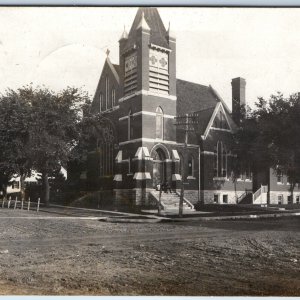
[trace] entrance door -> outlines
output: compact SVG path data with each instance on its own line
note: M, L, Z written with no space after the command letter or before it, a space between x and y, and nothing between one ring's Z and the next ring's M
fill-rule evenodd
M153 186L155 189L157 185L160 184L165 181L165 164L164 159L165 161L165 156L162 150L159 149L155 150L155 151L153 155Z

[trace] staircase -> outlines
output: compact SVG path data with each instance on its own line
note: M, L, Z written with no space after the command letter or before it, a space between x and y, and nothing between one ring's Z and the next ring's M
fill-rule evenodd
M170 193L166 193L162 192L161 197L161 201L160 201L162 209L166 212L178 212L179 209L180 195L174 192ZM183 206L183 213L186 212L190 212L195 210L193 205L186 199L184 197ZM158 191L153 191L150 193L155 200L159 203L159 196L160 192Z
M247 191L247 189L243 194L239 196L237 200L237 204L252 204L253 194L251 191Z
M253 204L267 204L267 198L268 188L267 184L266 186L261 185L261 186L253 195Z

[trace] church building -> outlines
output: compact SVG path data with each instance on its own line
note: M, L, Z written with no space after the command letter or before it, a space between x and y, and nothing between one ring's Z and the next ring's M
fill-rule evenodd
M166 181L174 192L179 191L183 183L185 186L185 197L187 202L194 204L198 202L207 203L236 203L238 198L248 189L252 191L252 173L246 169L239 180L231 180L232 163L235 158L232 149L232 134L236 127L234 118L238 118L240 105L245 103L245 80L241 78L232 79L233 94L235 101L232 114L222 99L212 86L206 86L176 78L176 39L170 28L166 30L157 8L138 8L138 10L129 33L124 30L119 41L119 65L112 64L108 55L101 74L91 109L93 113L100 113L108 120L107 132L111 132L109 139L101 142L99 154L99 179L103 187L113 189L116 202L129 201L139 206L152 205L157 199L156 188Z
M237 127L241 105L245 105L245 95L246 81L242 78L234 78L231 83L232 87L232 113L213 87L178 79L176 75L176 39L170 28L166 29L156 8L144 7L138 9L129 33L124 30L119 41L119 65L113 64L108 54L103 68L91 107L92 113L99 114L108 122L96 152L91 152L88 159L87 182L98 181L102 190L111 190L116 203L147 207L157 205L159 194L157 190L162 183L167 183L174 193L162 197L162 203L166 207L178 202L181 185L184 184L186 207L193 207L195 203L209 204L213 203L224 204L234 204L242 202L249 196L248 193L261 188L260 201L264 191L260 184L253 184L252 171L246 166L237 179L232 172L236 157L233 152L233 134Z

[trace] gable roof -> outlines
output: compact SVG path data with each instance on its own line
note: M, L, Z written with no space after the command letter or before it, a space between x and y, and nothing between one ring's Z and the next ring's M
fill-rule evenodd
M177 79L176 83L177 95L177 114L180 115L195 113L197 114L197 128L198 132L202 135L208 131L210 126L213 121L215 115L221 106L223 107L226 119L231 129L235 129L236 127L230 115L230 112L227 106L222 99L212 87Z
M166 40L167 32L162 21L158 12L157 8L149 7L141 7L143 8L139 8L137 12L129 33L128 38L127 46L131 45L135 40L136 34L136 30L142 18L143 13L144 13L144 17L150 29L150 43L169 49L167 38Z
M205 110L210 108L214 108L219 101L211 91L210 87L203 85L190 82L178 79L176 80L177 100L177 114L185 114Z
M112 64L119 77L120 77L120 70L121 70L119 65L115 64Z

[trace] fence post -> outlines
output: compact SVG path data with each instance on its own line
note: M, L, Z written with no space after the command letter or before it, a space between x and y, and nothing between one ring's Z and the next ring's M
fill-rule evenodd
M5 200L6 198L4 196L2 203L2 208L4 208Z
M15 201L14 206L14 210L15 210L17 206L17 200L18 202L17 197L17 195Z
M37 212L39 212L40 200L40 198L38 198L37 208Z
M8 204L8 208L10 208L11 200L11 195L9 198Z
M24 202L23 204L24 200L22 197L21 204L21 210L23 210L23 206Z
M29 212L30 208L30 196L28 199L28 204L27 209Z

